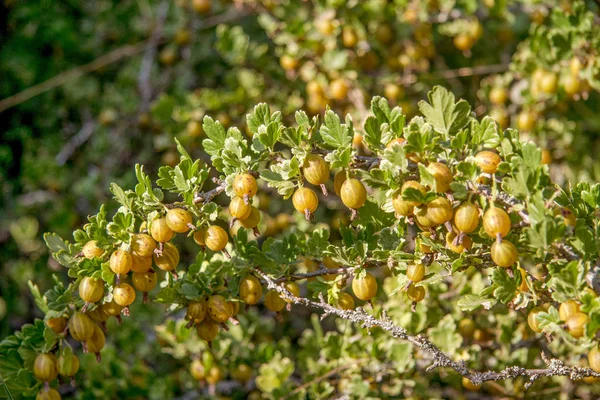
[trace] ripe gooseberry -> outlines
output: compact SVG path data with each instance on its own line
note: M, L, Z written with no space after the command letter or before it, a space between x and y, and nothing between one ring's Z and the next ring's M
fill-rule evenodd
M375 297L378 290L378 286L377 281L371 273L367 272L361 277L359 276L354 278L352 282L352 289L355 296L359 299L364 301L368 301Z
M120 315L124 307L117 304L113 299L111 302L102 304L102 309L107 315L111 316L115 316L119 321Z
M219 332L219 328L218 324L213 321L209 318L205 318L201 323L196 326L197 333L200 338L210 343L215 339Z
M219 382L222 378L222 374L221 370L218 366L214 365L208 371L205 377L206 382L212 385L214 385Z
M207 304L208 312L210 316L215 322L220 323L226 322L229 318L233 316L233 310L231 305L223 296L219 295L212 295L209 299Z
M331 98L335 100L340 101L344 100L347 96L349 88L348 82L344 78L339 78L331 81L330 83L329 90Z
M120 275L124 275L128 273L131 269L132 263L133 261L130 253L125 251L126 250L118 249L111 254L109 265L114 274Z
M239 287L239 296L246 304L251 305L257 304L260 300L262 296L262 286L259 281L255 276L251 275L247 275L241 279Z
M415 263L413 264L409 264L407 268L406 275L408 279L412 282L419 282L424 279L425 273L425 267L423 264L419 263Z
M503 87L499 86L495 86L493 87L492 87L489 94L489 98L491 103L497 105L501 105L505 103L507 101L508 97L508 91Z
M427 170L432 174L436 182L436 192L441 193L447 192L450 188L450 184L453 180L452 173L446 164L441 163L437 162L432 162L427 166Z
M502 160L498 154L492 151L485 150L480 152L476 154L475 158L475 162L484 173L493 174L497 171L498 167Z
M516 248L510 241L503 240L502 242L494 241L491 247L491 256L494 263L500 267L507 268L513 265L518 259L518 253Z
M113 292L113 298L116 303L121 306L126 307L133 303L135 301L136 295L134 288L130 285L126 283L120 283L114 287Z
M236 195L241 198L246 202L256 194L258 190L257 180L251 175L247 173L237 175L234 179L233 186L233 190Z
M426 292L424 287L420 286L416 286L412 284L408 287L407 292L408 298L415 303L422 301L425 297Z
M148 293L156 287L158 278L156 272L152 270L147 270L149 271L139 273L135 272L132 276L132 283L135 289L143 292L143 303L146 303L148 299Z
M330 172L329 166L325 160L319 155L310 154L305 158L302 171L305 179L310 183L314 185L321 185L325 183L329 180Z
M152 256L144 257L140 257L132 252L131 257L132 255L132 261L131 270L136 273L142 273L147 271L151 269L152 265Z
M362 207L365 203L367 195L366 190L363 184L357 179L352 178L346 180L343 184L341 188L340 195L342 201L348 208L353 209L358 209Z
M194 241L199 245L203 247L206 246L205 237L206 239L207 227L202 227L204 228L200 228L194 232L193 237Z
M535 126L536 121L538 116L536 112L532 110L522 110L517 117L517 128L522 131L526 131L527 132L532 130Z
M81 312L75 312L71 317L68 324L69 333L74 339L81 342L85 342L93 333L93 329L95 325L88 315Z
M600 351L598 347L598 345L594 345L594 346L590 351L588 354L588 361L591 368L596 372L600 373Z
M588 315L581 312L577 312L572 315L566 320L566 326L568 330L572 337L577 338L584 336L585 332L585 327L587 323L588 323L590 319Z
M443 197L438 197L426 204L426 214L428 219L432 222L434 226L443 224L451 220L453 216L453 211L451 202L447 198Z
M456 48L459 50L464 52L470 50L473 46L475 42L475 40L472 36L467 33L460 33L453 38L453 42Z
M511 227L511 223L509 215L502 209L492 206L485 213L483 219L483 227L487 234L493 238L495 238L499 235L504 238L510 231Z
M251 206L251 212L249 216L245 219L240 221L241 224L244 228L249 229L253 229L257 227L260 222L261 218L261 214L257 207Z
M94 240L90 240L83 246L82 251L84 257L88 259L91 259L96 257L100 257L103 255L104 251L102 248L98 247L97 243L98 242Z
M337 305L340 309L345 310L352 310L355 308L355 304L353 296L350 294L345 292L341 292L338 296L337 303Z
M107 314L102 306L98 306L93 310L86 313L94 322L99 323L103 323L107 321L110 316Z
M281 311L285 307L286 303L280 296L278 292L274 290L269 290L266 294L264 299L264 303L267 308L272 311L277 312Z
M339 170L334 176L333 184L334 188L334 192L339 196L341 195L341 188L343 184L349 176L350 178L354 178L354 174L353 174L348 171L344 170Z
M284 288L291 294L296 297L300 297L300 288L295 282L289 281L284 283ZM283 298L283 300L287 303L292 303L292 299Z
M62 398L59 392L53 388L47 388L49 389L42 388L36 395L36 400L61 400Z
M168 242L173 238L175 234L173 230L168 225L166 217L155 218L151 223L150 228L150 233L153 239L159 242Z
M201 322L205 319L207 312L207 303L205 299L202 299L198 301L193 301L189 303L186 309L186 317L185 315L186 320L190 320L186 327L190 327L193 325Z
M211 250L216 252L224 250L228 242L229 237L227 233L224 229L219 226L215 225L210 225L206 231L206 234L204 239L206 246Z
M104 348L105 344L105 336L102 330L99 326L94 324L93 333L87 341L85 342L88 352L96 354L96 358L99 363L101 361L101 357L100 352Z
M179 263L180 257L179 252L176 246L169 242L164 243L162 251L160 255L155 253L153 256L153 259L156 265L161 269L165 271L171 271L175 270Z
M464 318L462 319L461 319L458 325L458 329L460 334L465 338L469 339L473 337L476 328L475 323L472 319Z
M184 233L190 230L191 227L193 227L192 223L193 219L192 214L187 210L179 208L173 208L168 211L166 215L166 219L168 227L173 231L177 233Z
M479 224L479 208L470 202L464 202L455 210L453 219L454 225L459 232L464 233L470 233L476 230Z
M54 317L56 318L51 318L47 320L46 321L46 325L55 332L55 333L60 334L64 331L67 325L67 319L64 317Z
M44 382L48 382L54 380L58 376L57 362L56 358L53 354L47 353L49 354L40 354L36 357L33 365L33 369L35 377L40 380Z
M294 192L292 198L292 202L296 210L301 213L304 214L307 220L310 219L311 215L315 212L318 206L318 198L316 194L313 190L307 188L301 187Z
M230 214L234 219L240 220L244 220L250 216L251 210L251 205L246 203L243 199L238 197L235 197L231 199L228 209Z
M151 257L156 247L156 242L149 234L139 233L132 236L131 246L132 254L142 258Z
M580 306L576 301L572 300L568 300L561 304L559 308L559 314L560 318L562 321L566 321L573 315L579 312L580 310Z
M546 311L541 307L536 307L532 309L528 315L527 321L529 326L534 332L539 333L543 330L540 326L539 314Z
M252 376L252 370L248 365L244 364L240 364L231 371L231 375L234 379L242 384L244 384L250 380Z
M100 279L95 279L91 277L84 277L79 285L79 295L82 300L87 303L94 303L102 299L104 292L104 282Z

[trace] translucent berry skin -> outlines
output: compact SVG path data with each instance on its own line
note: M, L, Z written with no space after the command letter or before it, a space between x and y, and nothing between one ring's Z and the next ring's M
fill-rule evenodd
M42 388L37 394L36 396L36 400L61 400L62 398L59 392L53 388L49 388L47 392L45 388Z
M71 317L68 324L69 332L72 337L76 340L82 342L86 341L92 334L94 325L95 325L88 315L81 312L75 312Z
M355 307L355 302L353 297L350 293L343 292L339 294L337 301L337 307L343 310L353 310Z
M571 316L580 311L580 306L576 301L572 300L568 300L560 305L559 310L559 315L561 320L563 321L567 321Z
M65 329L67 325L67 319L63 317L54 317L56 318L51 318L46 321L46 325L51 328L54 332L59 334L63 332Z
M505 237L509 233L511 229L511 223L509 215L502 209L493 206L485 212L483 219L483 227L487 234L493 238L499 233L501 237Z
M454 225L459 232L466 233L470 233L476 230L479 225L479 208L472 203L466 202L462 204L455 210L453 219Z
M436 162L428 164L427 169L433 176L436 182L436 192L441 193L447 192L450 188L450 183L454 180L451 172L447 165L442 163Z
M343 184L346 180L348 176L348 174L350 178L354 178L354 174L350 173L345 170L341 170L335 174L333 182L335 194L336 193L339 197L341 193L341 188Z
M212 225L207 229L205 238L204 239L207 247L211 250L216 252L221 251L226 247L229 238L227 232L221 227L216 225Z
M104 251L103 249L97 246L97 241L93 240L86 242L82 249L82 252L85 258L90 259L97 257L101 257L103 255Z
M250 215L245 219L241 221L242 226L247 229L252 229L256 227L257 227L260 222L261 218L261 214L257 207L252 206L251 209Z
M200 338L208 342L212 342L215 339L219 332L219 328L218 324L206 317L201 323L196 326L197 333Z
M501 242L494 241L491 247L491 256L494 263L500 267L507 268L513 265L518 259L518 253L516 247L509 241L504 240Z
M232 217L240 220L244 220L250 216L251 210L251 205L246 203L243 199L238 197L234 197L230 202L229 207L229 212Z
M133 303L135 301L136 295L134 288L130 285L126 283L120 283L114 287L113 292L113 298L116 303L121 306L126 307Z
M119 316L124 307L117 304L113 299L110 303L105 303L102 305L102 309L107 315L112 316Z
M86 313L93 321L97 323L101 323L107 321L109 318L111 316L107 314L104 309L103 305L97 307L93 310Z
M175 270L179 263L180 259L179 251L176 246L171 243L164 243L162 253L159 255L154 253L153 259L156 265L162 270L166 271L170 271Z
M150 233L153 239L159 242L168 242L174 237L175 233L168 225L166 217L161 217L153 220L150 226Z
M173 208L168 211L166 215L166 219L168 227L173 231L177 233L184 233L190 230L193 220L192 214L188 211L180 208Z
M588 354L588 361L591 368L596 372L600 373L600 350L596 344L590 351Z
M273 290L269 290L265 296L264 303L267 308L272 311L277 312L281 311L285 307L286 303L279 295L278 291Z
M409 216L413 215L414 211L414 207L410 201L404 200L401 193L397 193L392 200L392 205L394 209L395 213L397 217L402 216Z
M233 184L233 190L236 195L241 198L245 197L250 198L257 194L258 188L257 182L255 178L249 174L246 173L235 176Z
M580 338L584 336L585 332L585 326L590 320L588 315L581 312L576 312L567 319L566 322L567 328L572 337L576 338Z
M262 286L257 278L252 275L248 275L241 279L239 287L239 296L246 304L251 305L257 304L260 300L262 296Z
M355 277L352 282L352 289L355 296L359 299L364 301L368 301L375 297L378 290L378 286L377 281L373 275L367 272L364 277L360 278Z
M326 161L320 155L309 154L305 159L303 167L303 175L306 180L310 183L314 185L320 185L325 183L329 180L330 174L330 170L328 165Z
M142 258L151 257L156 247L156 242L150 235L142 233L138 233L133 235L131 243L132 254Z
M190 320L193 319L194 323L198 323L202 322L205 318L207 314L207 304L206 300L202 299L198 301L193 301L188 304L186 311L186 319Z
M536 307L532 309L528 315L527 321L529 326L534 332L538 333L542 332L542 329L539 324L540 322L538 317L538 313L546 311L542 308L540 307Z
M233 310L231 305L223 296L219 295L212 295L209 299L207 304L208 310L209 315L215 322L220 323L226 322L229 318L233 316Z
M131 270L136 273L142 273L148 271L152 266L152 256L144 257L140 257L133 253L132 254L132 263Z
M312 215L315 212L318 206L318 198L316 194L313 190L306 188L302 187L297 189L294 193L292 197L292 202L296 210L301 213L305 215L307 209Z
M123 275L127 274L130 270L133 262L131 254L121 249L119 249L114 251L111 255L109 264L111 269L113 273Z
M132 274L132 283L135 289L145 293L149 292L155 288L157 284L158 278L157 273L153 271L145 271L147 272L136 273L138 272Z
M298 297L300 296L300 287L294 282L285 282L284 285L285 289L287 289L293 296ZM292 303L292 301L285 298L284 301L288 303Z
M340 195L342 201L347 208L354 209L358 209L362 207L366 202L367 194L366 190L363 184L357 179L352 178L345 181L341 188Z
M409 280L413 282L419 282L424 279L425 273L425 268L423 264L419 263L414 263L416 264L409 264L407 268L406 275Z
M207 228L203 227L194 232L193 237L194 241L199 245L202 246L206 246L205 237L206 239Z
M33 368L35 377L41 381L48 382L54 380L58 375L57 362L56 358L53 354L47 353L49 354L39 354L36 358L34 362Z
M496 172L498 167L502 160L498 154L494 152L490 151L482 151L477 153L475 157L475 162L484 173L492 174Z
M104 283L102 280L89 277L84 277L79 285L79 294L81 299L88 303L94 303L102 299L104 292Z
M66 355L60 355L57 360L57 368L58 372L61 376L70 377L74 376L78 372L80 365L79 359L76 355L71 353Z
M410 300L416 303L422 301L425 297L426 292L424 287L420 286L416 286L411 284L407 290L407 295Z
M93 333L90 338L86 342L88 352L97 354L101 352L105 345L105 336L102 330L98 325L94 325Z
M447 198L443 197L439 197L426 204L426 211L428 219L435 225L441 225L451 220L453 216L453 211L452 206L450 202Z
M423 207L414 213L417 225L423 230L427 230L427 228L433 227L437 224L431 219L430 215L427 211L427 207Z

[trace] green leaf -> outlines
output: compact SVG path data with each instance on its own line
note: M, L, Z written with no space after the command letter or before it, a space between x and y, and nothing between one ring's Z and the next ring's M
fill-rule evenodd
M212 156L219 155L225 144L225 140L227 136L225 129L222 124L218 121L213 120L210 116L205 116L203 120L203 129L206 134L208 138L203 140L202 144L204 149L206 153Z
M428 331L428 336L431 341L443 351L452 356L456 355L457 350L461 347L463 339L461 335L457 332L457 328L453 316L449 314L441 319L436 327L430 328Z
M495 298L499 301L504 304L508 303L514 298L517 291L517 284L516 280L511 278L508 274L504 268L494 268L491 277L493 284L494 289L493 293Z
M486 297L479 295L469 294L461 296L457 303L461 310L470 312L482 307L487 310L489 310L496 304L496 300Z
M435 130L446 135L453 136L463 128L469 120L470 112L470 106L465 100L461 100L455 103L455 96L446 89L440 86L436 86L433 90L428 93L428 98L430 103L423 101L419 101L419 109L426 118L429 123L433 126Z
M346 124L342 124L338 115L333 110L326 110L324 125L320 129L320 133L323 140L329 147L335 148L346 147L352 143L353 135L351 125L348 124L348 119Z

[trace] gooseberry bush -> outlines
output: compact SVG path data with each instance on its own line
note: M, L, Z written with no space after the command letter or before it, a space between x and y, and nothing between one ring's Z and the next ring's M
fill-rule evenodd
M57 380L77 380L80 352L94 354L100 363L113 318L125 327L136 315L130 308L134 303L165 304L174 319L156 330L159 340L172 343L174 356L188 357L190 376L208 385L208 393L215 395L228 370L239 396L258 396L298 398L350 394L354 396L393 396L411 388L391 380L415 373L425 377L456 376L465 389L507 392L497 381L513 380L512 391L526 390L540 381L543 388L562 379L583 380L582 393L592 394L592 381L600 376L600 355L596 338L600 325L598 246L600 184L576 183L563 188L551 182L541 149L488 116L476 118L469 104L438 85L418 105L421 114L408 120L400 107L391 107L385 98L373 97L369 113L360 127L328 109L322 118L297 111L289 125L283 115L261 102L245 118L253 138L249 141L236 126L227 128L209 116L204 117L202 146L211 163L192 158L178 142L179 164L161 167L153 179L137 164L134 190L109 185L119 209L110 217L105 206L68 240L49 232L44 238L55 260L68 270L69 283L57 279L54 287L42 295L33 283L30 290L45 316L0 343L0 370L7 393L25 398L58 399ZM308 383L294 383L289 358L270 353L261 366L247 364L249 340L261 333L239 330L255 319L257 307L278 322L299 317L307 307L323 319L330 315L340 322L324 338L318 320L312 321L317 337L310 343L311 332L297 344L300 353L314 351L315 342L322 343L324 360L336 358L342 363L310 381L311 362L297 366ZM260 201L280 195L297 214L296 225L264 238ZM369 360L383 364L395 361L394 372L371 381L372 385L358 386L356 380L369 372ZM359 153L352 143L357 131L362 134L367 152ZM340 220L327 225L322 217L334 209ZM219 344L229 332L238 332L223 347ZM347 342L356 328L360 340Z

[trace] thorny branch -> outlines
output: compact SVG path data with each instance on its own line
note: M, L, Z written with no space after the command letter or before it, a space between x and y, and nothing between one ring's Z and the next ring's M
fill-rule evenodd
M548 358L542 351L541 356L547 368L529 369L517 366L510 366L498 371L478 371L470 369L464 361L454 361L445 353L423 335L411 335L404 328L397 325L384 315L380 318L375 318L360 308L353 310L342 310L327 303L313 301L307 298L294 296L283 286L278 283L258 268L254 270L267 284L268 289L275 290L286 299L295 304L322 310L322 318L328 315L335 315L368 329L378 327L390 333L393 337L407 341L423 351L430 354L433 361L427 371L433 370L439 367L446 367L451 368L471 381L475 386L487 381L497 381L521 377L528 377L529 381L526 386L528 388L538 379L542 377L565 376L572 380L577 380L587 377L600 377L600 373L596 373L592 369L564 365L563 361L553 358Z
M194 198L194 204L204 203L205 204L211 201L215 197L222 193L225 189L226 186L225 183L218 180L213 180L219 185L211 190L205 192L197 193Z

